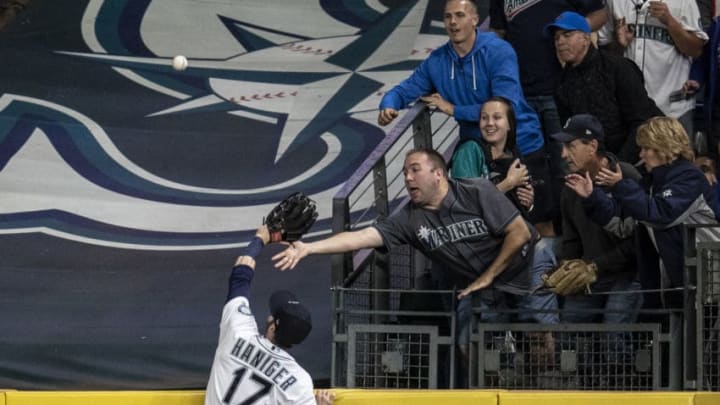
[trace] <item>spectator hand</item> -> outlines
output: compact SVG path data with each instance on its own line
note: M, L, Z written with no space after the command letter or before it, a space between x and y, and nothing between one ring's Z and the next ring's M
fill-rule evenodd
M619 165L615 168L615 172L607 168L602 168L596 177L596 183L600 185L612 187L621 180L623 179L622 172Z
M299 241L295 241L286 248L286 249L272 257L272 261L274 262L274 267L282 271L291 270L299 263L299 261L308 255L309 251L306 244Z
M516 188L516 194L521 205L530 211L531 211L534 203L534 187L530 184L526 184L526 185Z
M459 300L471 294L476 291L483 289L491 285L493 281L494 277L490 275L488 271L486 271L478 278L472 283L458 294L457 299Z
M707 173L704 173L706 178L710 184L711 186L715 186L718 182L715 173L709 172L705 172Z
M529 173L526 166L520 163L519 159L515 159L508 170L504 181L508 183L508 189L512 189L518 187L523 186L529 183Z
M438 109L444 113L453 117L454 113L454 105L445 100L439 93L435 93L428 96L424 96L419 99L427 103L429 107L433 107Z
M649 1L648 14L658 19L658 21L667 26L668 26L670 21L673 17L669 10L668 5L663 1Z
M626 22L625 17L615 20L615 30L614 28L616 42L624 49L628 47L630 42L634 39L634 32L630 28Z
M682 90L684 94L694 94L698 90L700 86L699 82L698 82L694 80L687 80L683 85Z
M694 165L700 169L703 173L711 186L715 186L718 182L715 172L715 165L714 161L710 158L705 156L700 156L695 158Z
M378 124L381 126L385 126L392 122L399 115L398 111L392 108L387 108L380 110L378 117Z
M565 185L572 190L579 196L583 198L588 198L592 194L593 188L593 184L589 172L585 172L585 176L575 173L569 174L565 176Z

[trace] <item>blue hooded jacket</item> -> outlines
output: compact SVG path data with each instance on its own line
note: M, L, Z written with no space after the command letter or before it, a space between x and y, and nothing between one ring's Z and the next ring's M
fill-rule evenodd
M381 101L379 109L392 108L398 110L406 107L419 97L437 92L446 100L454 105L454 117L459 124L461 138L481 138L478 125L480 109L483 103L493 96L502 96L512 101L517 121L517 143L521 154L526 155L540 149L544 144L540 123L536 114L525 100L519 80L517 56L509 43L497 37L494 33L477 31L475 44L471 52L460 58L450 42L433 51L415 70L411 76L387 92Z

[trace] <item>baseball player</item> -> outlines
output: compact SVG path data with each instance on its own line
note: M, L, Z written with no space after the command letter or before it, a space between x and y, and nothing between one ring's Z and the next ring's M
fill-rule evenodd
M227 300L223 310L218 344L207 387L205 405L252 404L331 404L334 400L331 392L320 390L315 398L313 394L313 383L310 376L285 350L304 340L311 330L312 324L310 313L291 292L284 290L276 291L270 298L270 315L267 320L264 335L260 334L249 303L250 285L254 275L255 258L271 239L268 227L263 225L257 231L255 236L237 259L229 280L229 288Z

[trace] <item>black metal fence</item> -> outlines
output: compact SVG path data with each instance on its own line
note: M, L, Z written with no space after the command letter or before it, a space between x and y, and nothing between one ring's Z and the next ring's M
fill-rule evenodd
M591 390L652 390L661 388L661 347L658 343L664 340L657 324L567 324L549 325L527 324L481 324L473 339L474 350L471 358L474 362L470 369L470 388L534 389Z
M446 310L441 307L452 308L454 292L450 291L389 289L385 290L335 288L334 293L333 354L332 385L345 387L384 388L431 388L454 387L455 359L454 355L456 314L454 310ZM371 304L379 299L389 303L386 309L373 309ZM446 301L451 305L442 305Z
M693 243L687 242L697 239L693 236L708 226L695 226L687 228L686 245L690 247L686 251L685 260L688 273L688 282L690 286L696 286L693 296L693 307L689 309L688 317L693 320L688 328L689 341L688 360L686 363L690 369L690 387L702 390L720 391L720 242L703 240ZM717 230L717 226L710 229Z

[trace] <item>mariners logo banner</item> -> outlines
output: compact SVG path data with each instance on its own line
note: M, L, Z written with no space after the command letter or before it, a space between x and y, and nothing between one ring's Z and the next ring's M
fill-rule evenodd
M319 235L328 232L331 196L386 134L375 124L378 103L384 91L404 78L432 50L446 41L439 6L426 0L406 1L274 1L89 0L85 1L34 1L0 32L0 191L0 248L2 252L0 306L0 386L22 389L203 388L208 378L230 268L238 252L270 207L293 191L302 190L319 203L321 216L313 231ZM330 329L329 259L320 257L304 263L305 270L283 273L272 271L267 251L261 256L252 299L254 311L262 320L269 293L280 286L292 286L315 311L316 326L307 344L293 353L315 378L329 378L330 367ZM190 63L185 71L175 71L170 63L175 55L185 55Z

